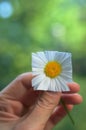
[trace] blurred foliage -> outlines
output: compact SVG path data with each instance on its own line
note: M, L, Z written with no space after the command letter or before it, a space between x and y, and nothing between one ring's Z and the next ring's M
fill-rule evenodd
M0 5L4 2L8 2L8 4L11 4L13 11L11 16L7 18L4 18L3 15L1 17L1 8L0 11L0 90L18 75L24 72L31 71L31 53L35 51L47 50L51 50L64 51L71 52L73 56L73 68L74 74L82 76L85 78L86 76L86 1L84 0L40 0L0 0ZM65 128L58 128L61 130L65 130L69 129L70 126L65 123L63 123ZM76 130L85 130L80 127L81 128ZM3 11L3 13L6 8L5 6ZM70 128L70 130L74 129ZM82 127L85 128L84 126Z

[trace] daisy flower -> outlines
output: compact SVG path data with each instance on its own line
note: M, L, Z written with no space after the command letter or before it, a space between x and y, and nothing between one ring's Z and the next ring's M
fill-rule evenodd
M61 92L66 91L70 91L68 86L67 85L68 82L72 82L72 68L71 57L71 53L64 52L52 51L46 51L42 52L32 53L32 72L34 76L34 78L32 80L32 85L34 88L34 90L56 91Z

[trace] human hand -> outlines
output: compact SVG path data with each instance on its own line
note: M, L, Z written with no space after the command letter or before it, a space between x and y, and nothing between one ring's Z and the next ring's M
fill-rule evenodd
M23 74L18 77L3 90L0 93L0 126L1 130L51 130L66 114L66 113L62 105L58 103L62 97L65 102L66 106L69 111L72 110L73 106L82 102L82 97L78 94L76 93L78 92L80 88L78 84L76 83L69 83L68 85L70 89L70 92L61 93L59 92L50 92L38 91L34 91L31 85L32 75L31 73L27 73Z

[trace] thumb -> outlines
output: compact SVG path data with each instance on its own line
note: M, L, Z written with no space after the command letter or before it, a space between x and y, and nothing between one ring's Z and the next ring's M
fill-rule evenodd
M52 113L55 108L58 104L61 96L61 93L59 92L43 92L41 96L39 98L34 108L31 113L27 118L25 121L26 122L27 122L32 125L30 126L35 128L32 128L36 130L36 126L37 128L37 130L42 130L45 126L45 125Z

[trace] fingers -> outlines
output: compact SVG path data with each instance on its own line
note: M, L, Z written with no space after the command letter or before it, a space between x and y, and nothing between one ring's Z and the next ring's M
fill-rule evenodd
M83 99L82 98L79 94L69 94L65 95L65 93L62 97L62 98L64 101L68 110L71 111L73 109L73 105L80 104L81 103ZM66 116L67 113L66 112L63 106L61 105L59 105L54 112L51 117L52 118L50 118L53 124L54 125L60 121L64 116Z
M70 90L69 92L63 92L66 93L75 93L79 91L80 89L80 85L74 82L73 83L69 83L67 84Z
M79 84L78 84L74 82L72 83L68 83L69 89L70 87L70 92L65 92L62 94L62 98L66 104L74 104L72 105L80 104L81 103L83 99L82 98L79 94L75 94L78 92L79 92L80 88Z
M16 89L18 90L21 90L22 89L22 87L27 87L29 89L31 87L32 74L31 73L25 73L18 76L18 77L9 84L8 85L4 90L1 91L1 93L7 92L6 91L10 91L12 88L15 88L14 91L16 91ZM21 87L21 86L23 86ZM19 86L19 87L18 87Z
M73 105L80 104L81 103L83 99L82 98L79 94L75 94L80 90L80 86L76 83L68 83L69 89L70 87L70 92L66 92L62 93L62 97L65 103L68 110L71 111L73 109ZM50 119L47 124L45 130L50 129L51 129L60 121L64 118L67 114L63 106L61 105L57 106L57 107L51 116Z
M32 87L31 83L32 77L32 73L30 72L26 73L24 73L17 77L17 80L21 80L20 81L23 85L24 86L28 89Z
M66 92L62 93L62 97L61 97L64 101L68 110L71 111L73 109L73 105L79 104L83 101L82 97L78 94L76 93L80 90L80 86L76 83L69 83L68 85L70 89L70 92ZM49 120L45 130L47 129L51 129L60 121L64 118L67 114L63 106L61 105L59 105L55 110L51 117L50 116L50 120Z
M61 106L57 107L57 108L53 114L52 113L51 120L54 125L59 122L59 121L63 119L63 116L64 118L67 114L63 106ZM73 108L73 105L66 105L67 108L70 112Z
M47 124L45 130L50 129L51 129L60 121L64 118L67 114L63 106L64 105L61 105L57 106L57 107L51 116L50 119ZM69 111L71 111L73 109L73 105L80 104L81 103L83 99L82 98L79 94L67 94L65 95L66 94L62 95L62 97L65 103L68 110Z
M66 104L74 104L72 105L80 104L81 103L83 99L81 98L83 97L78 94L65 94L67 95L63 94L62 97L62 98Z
M31 113L30 115L29 113L29 117L28 115L25 121L24 119L24 122L28 122L29 124L33 124L33 127L36 126L38 127L36 128L32 128L35 129L36 129L40 127L41 124L41 130L43 126L44 127L46 123L50 117L53 111L59 102L61 95L61 93L57 92L43 92L43 93L39 98L34 108Z
M59 122L67 115L66 110L65 112L63 105L62 107L61 105L57 107L48 121L47 126L46 124L45 130L50 130ZM70 111L73 109L73 105L66 105L66 106L69 112Z
M30 73L26 73L24 74L23 74L19 76L13 81L4 89L1 91L1 94L5 96L6 98L18 100L24 100L23 97L26 97L30 91L32 94L33 88L32 90L31 84L32 74Z
M12 100L12 102L14 101L18 101L22 103L25 107L28 107L35 103L36 99L38 98L39 92L35 91L33 91L33 89L31 85L32 75L32 73L25 73L20 75L16 78L16 79L9 84L5 89L1 91L1 96L6 99Z

